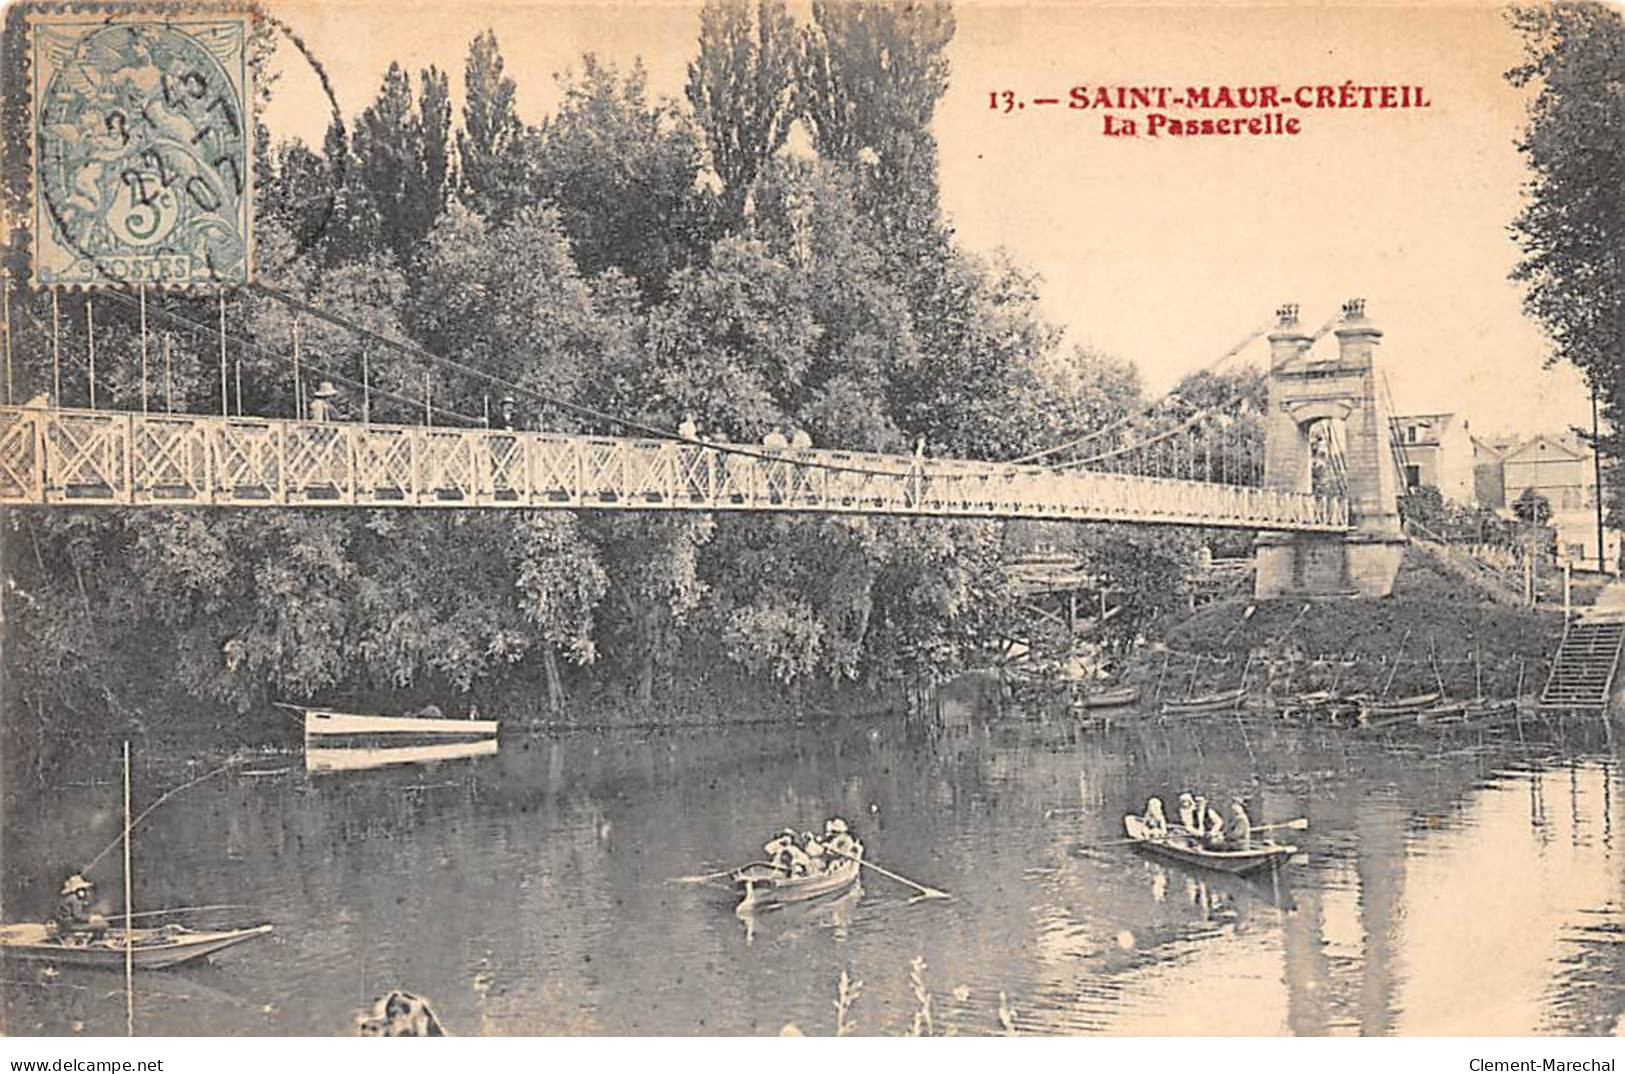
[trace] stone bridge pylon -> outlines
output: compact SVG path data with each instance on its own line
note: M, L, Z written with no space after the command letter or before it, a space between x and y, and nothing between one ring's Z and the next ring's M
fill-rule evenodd
M1346 301L1335 332L1339 347L1335 357L1315 358L1308 354L1313 338L1299 326L1297 305L1283 305L1278 311L1278 324L1269 336L1271 348L1264 478L1265 488L1289 492L1312 492L1312 432L1322 422L1339 427L1330 442L1341 442L1349 513L1347 534L1301 534L1266 532L1256 542L1255 596L1261 599L1292 595L1350 595L1381 597L1391 594L1406 544L1399 518L1390 419L1378 389L1373 358L1382 332L1366 318L1363 299Z

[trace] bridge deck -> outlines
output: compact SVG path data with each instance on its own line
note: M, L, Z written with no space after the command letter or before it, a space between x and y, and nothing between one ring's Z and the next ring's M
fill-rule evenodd
M1332 533L1348 529L1348 505L1341 499L1231 485L974 461L927 459L918 469L908 456L728 445L710 447L680 442L502 430L298 421L286 419L0 407L0 505L266 506L770 511L1127 522Z

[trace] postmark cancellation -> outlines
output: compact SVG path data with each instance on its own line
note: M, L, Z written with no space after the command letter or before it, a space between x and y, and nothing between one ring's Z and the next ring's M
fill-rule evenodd
M38 286L232 286L248 282L252 263L252 125L248 42L251 15L233 12L137 11L42 6L29 15L31 169L32 279Z

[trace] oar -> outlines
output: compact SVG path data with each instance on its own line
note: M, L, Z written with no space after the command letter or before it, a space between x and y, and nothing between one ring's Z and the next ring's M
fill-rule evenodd
M860 866L867 867L889 878L914 888L921 893L915 898L936 899L952 899L951 894L941 890L920 884L863 858L828 849L837 856L857 861Z
M1141 840L1125 837L1092 843L1078 845L1078 849L1085 851L1132 844Z
M128 915L131 919L189 912L198 912L230 909L235 910L249 909L248 906L240 904L213 904L205 905L168 908L136 912ZM125 917L124 912L120 910L115 912L114 916Z
M1287 821L1252 826L1251 831L1258 831L1280 829L1299 831L1309 830L1310 824L1307 816Z
M705 874L683 876L668 878L667 883L694 884L705 883L725 876L729 876L750 865L762 865L771 867L772 863L764 862L753 862L743 866L737 866L711 873Z

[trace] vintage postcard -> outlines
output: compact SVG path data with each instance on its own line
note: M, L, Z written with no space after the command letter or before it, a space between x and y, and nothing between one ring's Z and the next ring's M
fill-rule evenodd
M1625 653L1625 8L1579 1L1364 6L886 0L48 2L8 6L0 55L4 390L0 411L0 1030L8 1037L1530 1036L1625 1034L1625 783L1619 750Z

